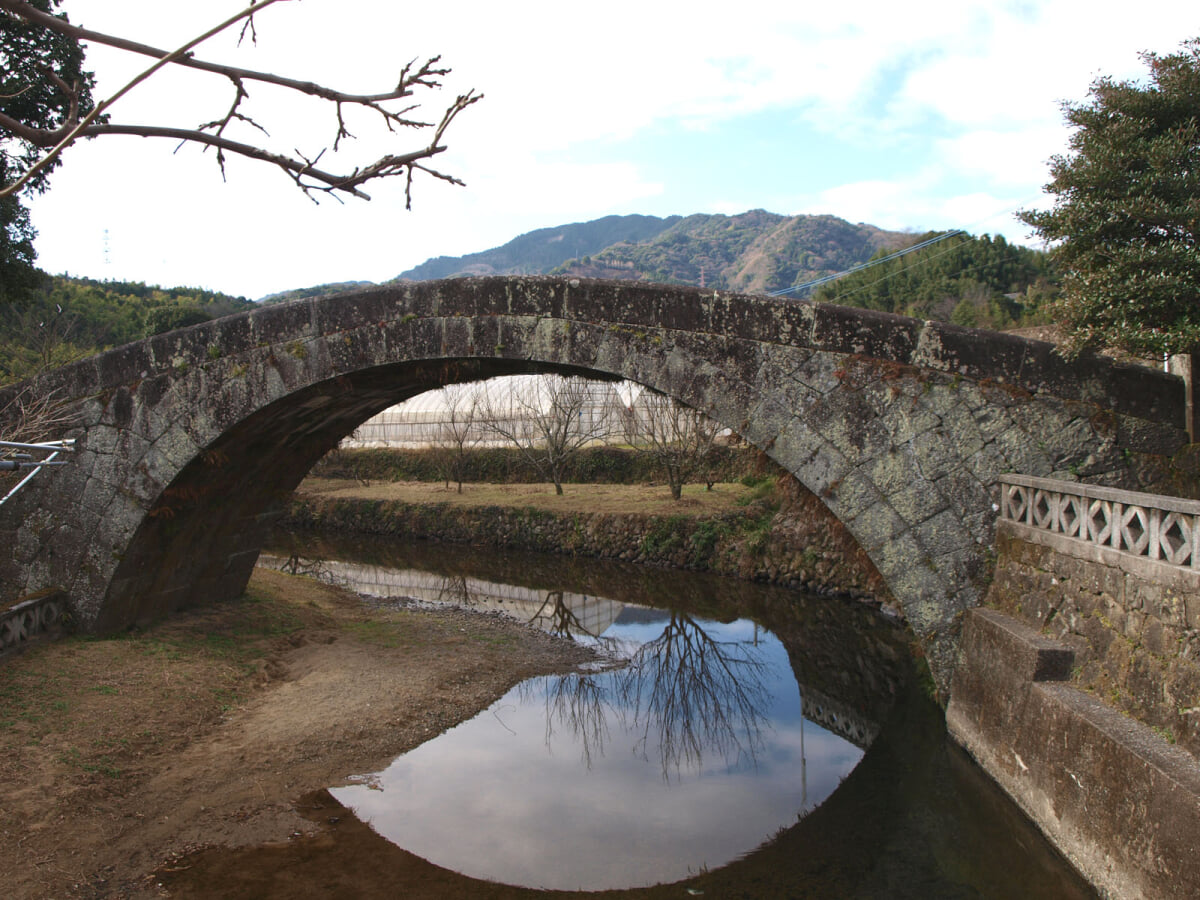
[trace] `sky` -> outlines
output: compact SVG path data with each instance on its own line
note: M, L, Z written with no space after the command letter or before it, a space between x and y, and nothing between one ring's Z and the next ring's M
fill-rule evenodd
M310 200L273 166L230 158L224 182L212 154L166 140L111 135L69 147L47 193L30 200L40 266L51 273L208 288L253 298L288 289L349 280L385 281L431 257L485 251L530 230L617 214L738 213L759 208L782 214L829 214L898 231L961 228L1037 245L1014 211L1049 207L1047 160L1068 148L1061 103L1083 101L1096 77L1145 78L1140 51L1169 53L1200 33L1196 0L961 0L726 3L610 0L603 4L490 0L415 4L381 0L286 0L257 15L257 44L237 46L232 31L202 44L197 56L365 93L392 88L404 63L439 54L451 69L440 90L421 94L418 115L435 122L456 95L473 89L485 95L450 127L434 166L465 181L465 187L418 176L407 212L402 178L367 185L371 200ZM74 23L162 48L175 48L241 8L238 2L183 3L164 0L62 0ZM126 95L110 110L113 122L193 127L222 116L233 97L229 82L199 72L161 72ZM253 85L247 111L269 132L269 148L313 156L332 141L335 119L330 107ZM338 172L423 145L426 132L389 133L368 117L349 122L357 138L320 162ZM145 59L91 44L88 55L100 98L111 95L146 65Z

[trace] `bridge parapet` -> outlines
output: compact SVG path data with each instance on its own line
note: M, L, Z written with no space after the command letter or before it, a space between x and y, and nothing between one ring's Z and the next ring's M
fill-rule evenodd
M0 658L19 652L32 641L61 631L63 617L67 614L67 595L60 590L48 590L22 600L0 611Z
M1174 497L1008 473L999 479L1001 487L1000 520L1014 524L1022 538L1076 555L1083 553L1095 561L1130 571L1139 570L1153 580L1168 580L1190 590L1200 590L1200 502Z

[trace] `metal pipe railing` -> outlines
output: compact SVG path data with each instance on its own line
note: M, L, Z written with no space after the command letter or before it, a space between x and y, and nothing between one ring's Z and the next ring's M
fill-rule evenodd
M0 500L1 506L14 496L45 467L62 466L70 461L57 459L60 453L75 451L75 438L49 442L31 443L0 441L0 449L19 452L9 454L8 458L0 460L0 471L16 471L30 469L27 475ZM43 459L35 459L33 454L38 452L48 452L49 456Z

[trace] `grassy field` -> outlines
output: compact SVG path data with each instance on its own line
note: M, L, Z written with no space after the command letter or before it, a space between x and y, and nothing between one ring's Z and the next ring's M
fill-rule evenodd
M734 510L770 493L774 487L774 478L749 487L741 483L718 483L709 491L702 485L685 485L680 501L673 500L666 485L564 484L564 495L557 495L552 484L464 484L461 494L453 484L448 490L443 483L415 482L381 482L364 485L349 479L308 478L301 486L300 493L348 499L392 500L416 504L444 503L459 506L497 506L530 507L556 513L589 512L593 513L710 516Z

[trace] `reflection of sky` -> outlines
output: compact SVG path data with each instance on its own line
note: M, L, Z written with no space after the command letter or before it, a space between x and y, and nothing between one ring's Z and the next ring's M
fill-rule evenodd
M605 699L603 753L593 749L588 767L580 734L556 719L548 736L546 703L556 679L542 677L513 690L484 713L397 759L379 778L380 791L360 784L334 789L335 796L396 845L449 869L510 884L560 889L627 887L677 880L703 867L716 868L750 851L828 796L863 755L859 748L807 721L801 726L799 692L784 649L776 638L745 619L726 624L698 620L714 640L744 642L737 654L753 653L766 664L761 675L767 695L757 763L724 759L706 749L702 765L665 775L653 726L649 745L641 746L642 730L626 731L614 686L622 671L598 674ZM660 636L667 614L660 623L616 622L604 636L642 643Z

